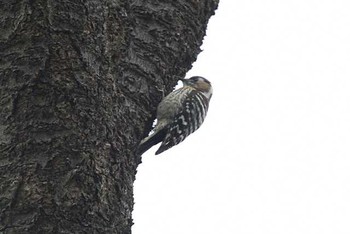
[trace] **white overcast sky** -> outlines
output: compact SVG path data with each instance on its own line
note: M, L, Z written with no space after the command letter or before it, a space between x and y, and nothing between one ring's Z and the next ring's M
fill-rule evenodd
M310 234L350 234L350 0L221 0L217 14L211 18L201 53L188 76L201 75L209 79L214 87L214 94L211 101L208 115L202 127L183 142L158 156L153 155L157 146L143 155L143 163L139 166L135 184L135 201L133 234Z

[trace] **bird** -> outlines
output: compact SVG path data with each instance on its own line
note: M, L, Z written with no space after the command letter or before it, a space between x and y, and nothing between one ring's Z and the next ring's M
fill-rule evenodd
M167 150L183 141L186 137L198 129L202 124L206 116L211 98L213 93L213 89L211 83L206 78L199 76L194 76L188 79L180 79L184 86L175 90L162 99L157 108L157 122L152 134L143 139L139 145L138 150L140 156L153 146L161 142L163 142L155 154L157 155Z

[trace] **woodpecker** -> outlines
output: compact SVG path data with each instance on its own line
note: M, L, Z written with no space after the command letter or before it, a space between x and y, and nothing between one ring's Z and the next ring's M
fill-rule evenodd
M208 110L209 104L213 91L211 84L207 79L199 76L195 76L188 79L180 79L184 86L174 91L165 97L160 103L157 108L157 123L152 134L141 141L138 150L139 155L141 155L157 143L162 142L155 154L157 155L181 142L189 135L195 131L200 127L204 120Z

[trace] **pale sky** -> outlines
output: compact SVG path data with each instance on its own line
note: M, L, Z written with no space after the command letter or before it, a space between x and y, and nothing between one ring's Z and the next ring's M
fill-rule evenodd
M139 166L135 184L135 198L133 234L350 234L350 0L295 0L291 1L273 0L221 0L217 14L211 18L201 53L188 76L201 75L210 80L214 88L214 94L210 104L208 116L200 129L191 135L182 143L155 157L156 146L143 155L143 163Z

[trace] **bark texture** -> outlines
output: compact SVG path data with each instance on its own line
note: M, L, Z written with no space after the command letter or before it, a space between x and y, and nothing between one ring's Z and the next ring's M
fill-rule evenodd
M25 0L0 0L0 233L131 233L133 201L133 187L137 166L142 159L134 153L139 142L150 130L156 107L164 95L170 92L179 78L184 76L199 52L208 20L218 5L218 0Z

